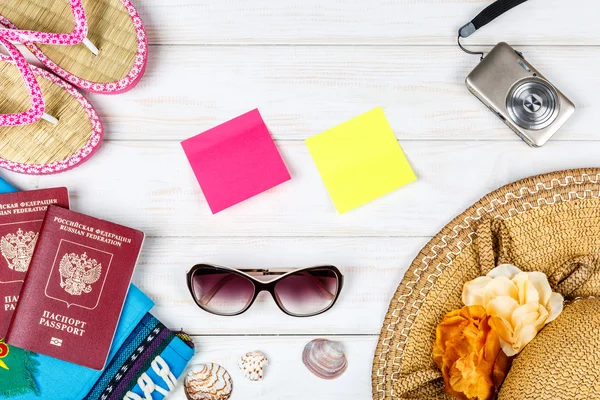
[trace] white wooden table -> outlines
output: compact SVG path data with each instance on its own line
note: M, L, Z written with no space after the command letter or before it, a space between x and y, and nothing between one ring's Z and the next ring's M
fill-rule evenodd
M514 45L578 106L576 114L548 145L540 149L529 148L467 92L463 80L479 59L462 53L455 44L457 29L490 3L486 0L217 0L147 0L135 2L147 25L151 45L148 69L140 85L130 93L114 97L89 95L105 123L106 139L102 149L86 165L54 177L27 177L2 172L3 176L23 189L65 185L71 190L73 209L144 230L149 235L133 281L157 303L153 313L173 329L183 328L194 336L198 353L192 362L215 361L226 367L234 378L234 399L368 399L371 395L371 360L382 322L390 299L406 269L421 247L449 220L487 192L518 178L564 168L598 166L600 161L600 41L600 7L596 1L533 0L481 30L466 42L488 48L502 39ZM336 213L303 140L375 107L382 106L420 181L341 216ZM178 142L258 106L292 174L292 180L213 217ZM296 319L284 315L266 293L242 317L216 317L197 309L186 288L185 271L199 261L239 267L298 267L322 263L338 264L347 278L344 291L335 309L312 319ZM331 337L344 343L350 367L338 381L323 381L310 374L300 362L303 344L316 337ZM241 376L236 365L239 355L258 348L272 359L263 383L250 383ZM180 387L172 398L185 399Z

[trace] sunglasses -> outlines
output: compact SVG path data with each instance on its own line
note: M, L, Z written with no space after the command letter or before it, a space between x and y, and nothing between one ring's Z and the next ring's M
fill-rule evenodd
M334 266L318 266L299 269L235 269L227 267L205 264L197 264L187 274L187 284L191 294L198 306L208 312L223 316L235 316L243 313L252 305L260 292L269 291L279 308L286 314L296 317L307 317L320 314L330 309L336 302L343 285L343 277L339 269ZM257 280L254 276L278 276L270 281Z

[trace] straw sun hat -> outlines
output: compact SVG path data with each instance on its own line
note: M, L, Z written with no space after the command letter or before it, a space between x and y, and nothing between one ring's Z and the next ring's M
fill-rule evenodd
M374 357L372 379L374 399L452 399L444 391L444 379L432 356L437 327L448 312L462 308L461 294L465 283L486 274L499 264L510 263L525 271L540 271L546 274L552 290L561 294L565 298L564 310L555 320L546 325L532 341L515 357L497 396L501 400L537 399L600 399L600 299L594 297L600 295L600 169L578 169L551 173L524 179L495 190L470 207L446 226L421 250L406 273L393 298L385 318Z

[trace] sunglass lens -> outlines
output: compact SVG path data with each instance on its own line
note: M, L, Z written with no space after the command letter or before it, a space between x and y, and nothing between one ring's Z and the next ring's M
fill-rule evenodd
M224 270L209 268L205 269L201 268L194 273L192 277L192 287L193 293L198 303L206 310L216 314L225 315L233 315L245 310L253 299L254 295L254 284L248 279L240 275Z
M316 314L326 309L331 306L337 296L339 285L339 280L337 274L328 268L299 271L283 278L275 285L275 294L281 306L290 313L299 316Z

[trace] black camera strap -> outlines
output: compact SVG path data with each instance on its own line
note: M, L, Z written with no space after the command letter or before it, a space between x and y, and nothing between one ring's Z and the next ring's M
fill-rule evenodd
M468 54L480 54L483 60L484 52L475 52L465 49L460 42L460 38L467 38L480 28L484 26L511 9L527 1L528 0L498 0L487 7L468 23L459 29L458 34L458 39L457 39L459 47Z

